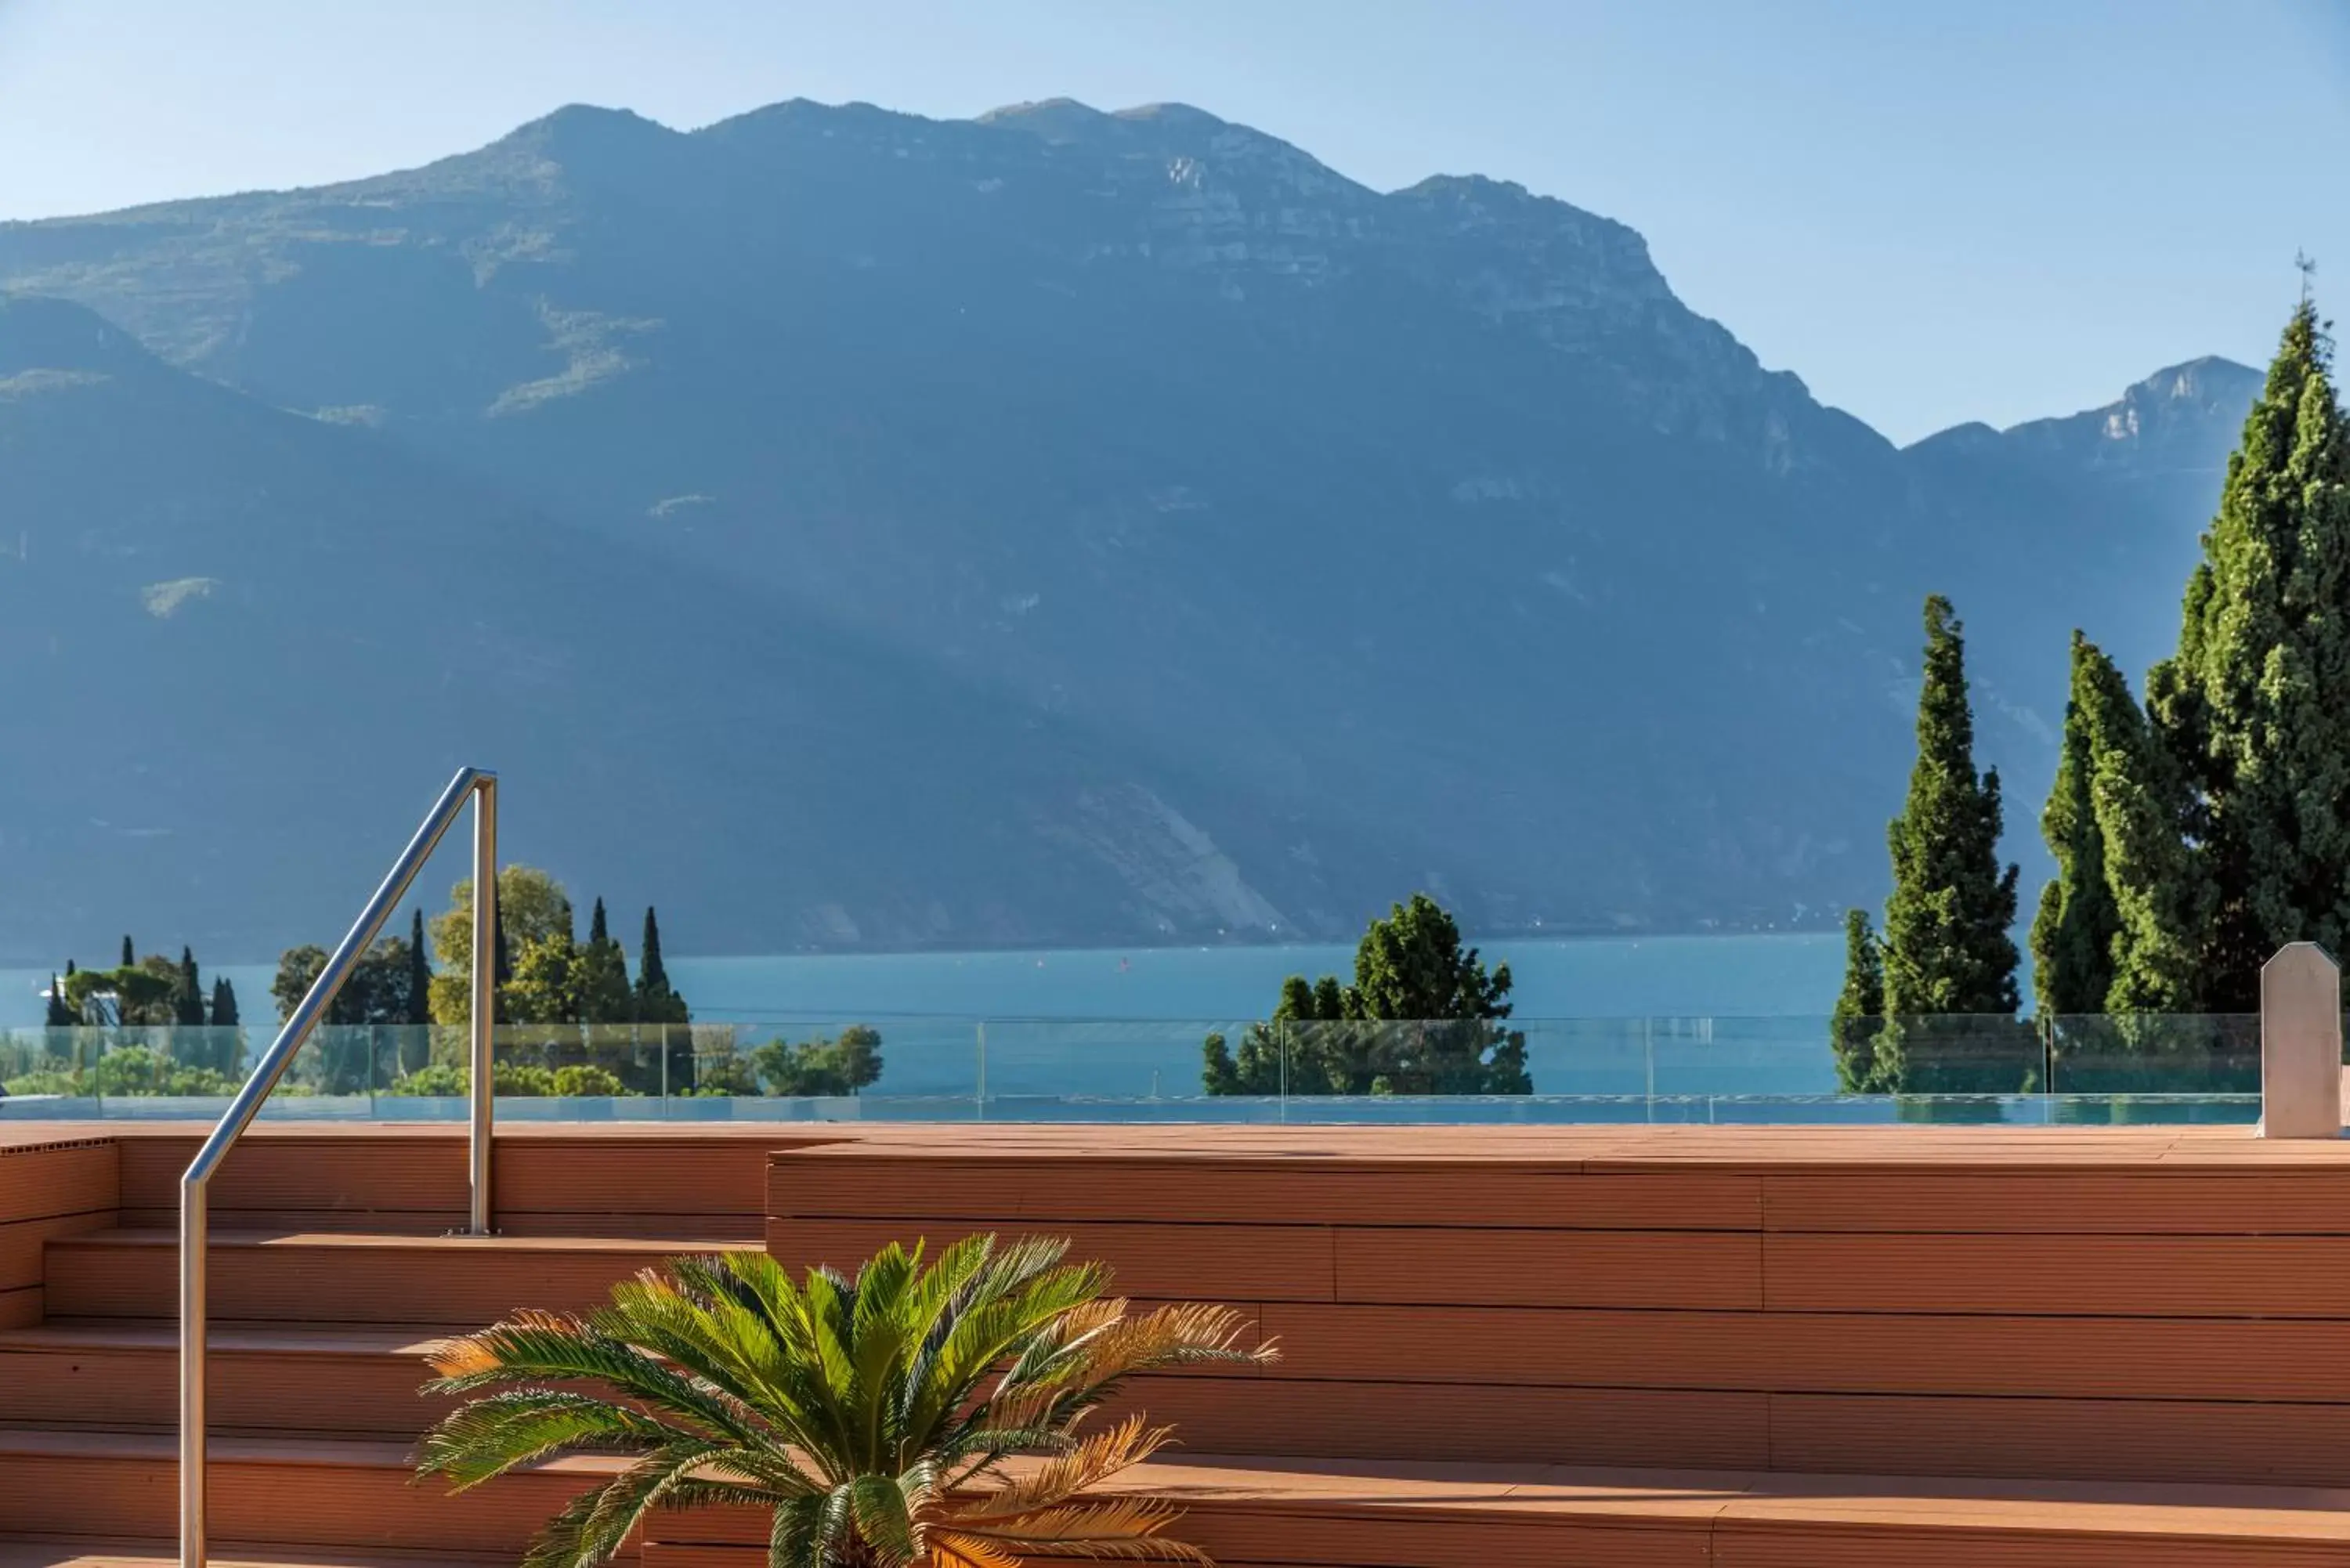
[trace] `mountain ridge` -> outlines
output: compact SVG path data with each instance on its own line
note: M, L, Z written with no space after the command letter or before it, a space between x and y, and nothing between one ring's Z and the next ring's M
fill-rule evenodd
M876 711L825 711L829 746L897 754L933 731L989 753L986 779L915 793L938 877L935 919L868 898L839 857L764 909L741 880L693 870L661 904L703 909L715 947L1044 940L1341 935L1385 898L1427 886L1485 929L1679 929L1820 923L1882 885L1881 822L1898 802L1923 592L1950 592L1971 623L1986 752L2011 777L2011 852L2023 852L2061 701L2064 636L2081 618L2126 661L2160 643L2229 440L2235 367L2190 361L2095 411L1898 448L1678 300L1633 229L1500 180L1451 175L1374 192L1278 140L1180 105L1117 114L1049 102L960 122L793 101L681 133L619 110L562 109L469 154L331 188L0 229L0 290L58 294L113 321L184 372L398 452L486 518L499 497L588 564L610 552L659 564L672 601L696 591L794 628L796 643L739 655L787 671L827 643L903 695ZM826 844L890 832L860 803L780 766L771 808L733 785L681 784L712 833L769 836L762 811L805 812ZM663 667L720 694L773 676L687 649ZM276 458L260 448L206 460L265 490ZM367 505L320 495L319 528L379 527ZM757 774L784 740L725 736L740 767ZM584 855L587 803L558 811L554 839ZM544 722L594 731L593 707L566 692ZM599 802L628 793L627 769L603 761ZM875 882L903 888L920 865L898 856ZM385 600L378 611L439 623L433 606ZM595 656L556 617L546 646ZM0 494L12 474L0 407Z

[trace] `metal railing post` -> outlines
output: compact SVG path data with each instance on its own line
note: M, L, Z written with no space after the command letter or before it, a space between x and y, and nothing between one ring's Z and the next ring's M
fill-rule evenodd
M180 1222L180 1307L181 1311L179 1461L181 1568L205 1568L207 1520L206 1386L208 1309L208 1196L206 1181L192 1178L183 1178Z
M473 907L470 1027L469 1122L470 1232L476 1235L489 1235L493 1227L492 1165L494 1097L494 1051L497 950L496 934L498 894L496 780L489 775L475 785L473 892Z
M180 1558L182 1568L204 1568L208 1545L206 1364L208 1302L208 1184L363 957L443 836L470 799L484 809L477 823L477 867L484 843L494 861L494 775L478 768L460 769L279 1031L181 1178L179 1398ZM478 1109L474 1117L480 1142L475 1157L485 1173L487 1117ZM486 1178L475 1189L476 1212L486 1213ZM477 923L475 961L478 985L484 938ZM486 1031L477 1036L477 1050L486 1053ZM488 906L494 921L494 887ZM494 931L489 941L494 964Z

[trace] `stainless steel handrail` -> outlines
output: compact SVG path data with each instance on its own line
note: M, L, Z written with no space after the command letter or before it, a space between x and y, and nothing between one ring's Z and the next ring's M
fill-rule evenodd
M205 1568L207 1527L206 1398L208 1184L467 802L474 805L469 1101L470 1232L485 1235L491 1229L492 1043L494 1016L496 888L496 775L470 766L458 771L181 1178L180 1241L180 1456L181 1562L183 1568Z

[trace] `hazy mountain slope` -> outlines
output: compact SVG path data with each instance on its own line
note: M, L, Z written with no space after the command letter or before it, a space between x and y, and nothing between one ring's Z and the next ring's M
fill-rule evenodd
M2061 684L2062 650L2072 627L2084 628L2134 676L2176 648L2181 594L2248 411L2262 385L2263 373L2220 358L2206 358L2158 371L2105 407L1996 432L1978 424L1941 432L1904 451L1929 517L1918 561L1962 604L1991 607L1999 639L1981 650L1985 670L2012 700ZM2033 789L2045 789L2045 775L2034 774Z
M1130 782L1223 812L1213 838L1292 927L1350 924L1368 898L1431 884L1488 927L1778 923L1876 896L1908 741L1918 597L1937 587L1959 598L1986 682L1984 732L2027 836L2044 780L2068 625L2168 617L2217 478L2199 468L2234 383L2207 365L2199 401L2137 389L2127 441L2092 417L1892 447L1679 305L1631 229L1499 182L1449 177L1381 195L1280 141L1177 105L1113 116L1055 102L960 123L792 102L686 136L612 110L567 109L473 154L348 186L0 229L0 285L84 301L174 361L274 403L359 424L344 438L577 528L585 557L620 546L849 659L993 692L1003 714L1053 715ZM929 709L853 705L827 749L942 748ZM688 645L674 649L676 688L794 682L796 671ZM1013 854L1000 874L1007 929L1086 929L1091 906L1050 907ZM1042 755L1014 782L966 775L964 807L1018 815L993 793L1052 783ZM1104 820L1087 833L1100 854L1143 853L1151 833ZM630 810L639 784L625 767L599 781L598 810ZM791 742L754 732L731 755L754 774ZM597 729L584 689L550 702L549 721ZM825 927L811 893L780 887L795 929ZM1177 929L1248 927L1242 903ZM781 774L772 809L805 809Z
M40 961L103 950L122 925L231 955L337 930L453 764L484 760L505 773L510 851L569 870L626 900L661 898L681 941L702 950L817 941L1137 940L1352 903L1278 854L1258 804L1215 789L1180 790L1181 770L1118 757L1065 723L1008 707L837 631L800 623L724 585L548 523L492 492L435 473L370 437L270 410L163 365L78 306L19 300L0 313L0 652L18 760L0 780L0 959ZM1240 850L1278 879L1250 884L1209 836L1231 826Z

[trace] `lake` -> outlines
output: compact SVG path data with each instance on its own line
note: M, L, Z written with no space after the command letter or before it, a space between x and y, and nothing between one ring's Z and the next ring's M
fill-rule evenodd
M1293 946L671 958L671 977L701 1020L729 1022L905 1017L1105 1020L1225 1020L1259 1017L1270 1010L1286 974L1351 973L1353 944ZM1507 940L1483 944L1485 959L1511 964L1517 1015L1523 1019L1674 1017L1824 1017L1841 982L1843 943L1839 933ZM47 971L0 970L0 1027L38 1026ZM203 972L229 976L249 1024L270 1021L272 965L231 965Z

